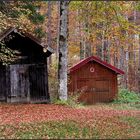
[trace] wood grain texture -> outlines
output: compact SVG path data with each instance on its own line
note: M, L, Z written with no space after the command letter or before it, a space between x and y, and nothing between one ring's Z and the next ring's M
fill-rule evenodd
M70 74L70 82L68 88L70 93L71 92L75 93L77 92L81 92L81 94L79 98L79 100L88 104L93 104L97 102L108 102L113 100L117 95L117 74L111 70L96 62L92 61L90 61L79 69L71 73ZM94 69L94 72L90 70L92 69L90 68Z

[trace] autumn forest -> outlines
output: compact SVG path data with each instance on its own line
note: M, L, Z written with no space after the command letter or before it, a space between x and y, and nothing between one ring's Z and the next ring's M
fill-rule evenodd
M90 1L82 0L78 1L70 0L51 1L43 0L0 0L0 139L78 139L140 139L140 47L140 1Z
M97 56L111 64L125 71L125 75L120 77L119 81L119 85L123 87L133 91L140 92L139 68L140 64L140 52L139 37L140 15L140 3L133 1L91 1L72 1L69 3L68 16L68 29L69 33L68 38L68 50L69 66L71 66L75 63L82 59L92 55ZM49 64L56 63L58 55L58 49L59 23L59 2L55 1L54 2L50 1L49 2L41 1L31 2L22 0L24 1L8 2L1 2L0 5L0 32L9 27L13 26L17 26L26 30L37 37L41 39L42 43L53 48L55 51L55 58L49 58Z

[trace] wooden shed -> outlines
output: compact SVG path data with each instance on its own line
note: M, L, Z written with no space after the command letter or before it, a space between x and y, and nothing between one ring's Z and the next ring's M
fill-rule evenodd
M48 88L48 80L47 61L47 57L48 57L52 54L52 50L50 48L45 49L41 44L39 40L31 35L15 28L10 28L0 35L0 53L6 55L4 56L8 57L8 51L10 52L11 60L11 61L5 64L0 59L0 101L7 102L27 102L31 103L40 102L49 102L50 98ZM3 51L3 45L1 44L4 44L6 51ZM12 58L13 55L16 58Z
M111 101L115 98L117 97L118 88L117 81L117 75L119 74L123 74L125 73L121 70L109 64L94 56L91 56L81 61L77 64L70 68L69 73L69 77L70 79L68 88L70 93L75 94L80 93L79 101L85 102L85 103L89 104L93 104L97 102L107 102Z

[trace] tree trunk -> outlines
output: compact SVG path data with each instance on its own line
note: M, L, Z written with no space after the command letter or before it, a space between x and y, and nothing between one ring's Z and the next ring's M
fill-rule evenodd
M138 43L137 35L136 34L132 34L131 37L133 39L132 44L129 48L129 57L130 55L129 59L130 57L129 62L129 69L128 73L129 71L128 75L129 79L128 78L129 89L133 91L137 91L137 84L138 82L136 78L137 76L136 72L137 74L137 70L136 66L137 68L136 62L137 64L136 59L136 50ZM133 22L136 26L137 18L137 11L135 10L136 2L133 3L134 8L133 15Z
M90 57L92 54L91 44L90 39L90 22L89 13L89 9L86 8L86 10L85 8L83 12L87 14L86 15L84 19L84 45L83 43L84 47L84 58ZM90 5L89 1L86 6L89 7L87 6L91 6Z
M84 36L80 34L82 34L82 29L80 28L83 28L83 25L81 21L79 19L78 21L78 27L79 35L77 36L81 37L79 39L80 53L80 60L84 59ZM80 11L78 8L77 12L77 16L82 13L79 12L82 12L82 8Z
M107 63L108 61L108 49L107 51L108 47L108 41L104 36L103 34L102 37L102 55L101 56L102 60L106 61Z
M56 55L56 61L58 59L59 55L59 34L60 28L59 30L60 26L60 20L59 22L60 18L60 1L59 1L55 4L57 4L58 14L58 18L57 31L57 42Z
M59 98L61 100L67 100L67 57L68 47L67 43L68 31L68 6L69 2L67 1L60 1L60 22L59 39L59 60L58 65L59 63L58 68L58 76L59 90L58 88Z
M138 92L140 95L140 36L139 38L139 46L138 59Z
M91 44L89 38L88 40L89 36L89 29L90 31L89 27L90 29L89 24L89 19L88 15L85 19L85 30L86 30L85 34L86 34L85 40L84 44L85 42L85 58L90 57L92 55ZM88 37L88 38L87 39L87 37Z
M52 16L51 18L52 8L52 2L50 1L48 1L48 8L47 15L48 19L47 24L47 43L48 47L50 47L51 49L52 45L51 38L52 40L51 31L51 22L52 24L51 20ZM51 66L52 60L51 55L48 59L49 64L48 62L49 66Z
M80 60L84 59L84 51L83 44L83 40L80 40Z

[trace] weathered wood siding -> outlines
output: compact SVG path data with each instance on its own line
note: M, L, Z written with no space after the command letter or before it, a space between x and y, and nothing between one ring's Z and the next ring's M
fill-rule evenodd
M84 65L84 66L70 74L70 78L69 91L72 92L78 91L82 93L80 97L79 96L79 100L85 102L89 104L92 104L96 102L106 102L111 101L116 97L117 91L117 74L109 69L101 65L96 62L92 61ZM93 72L89 71L91 70L95 71ZM90 68L94 68L94 70L92 69Z
M0 99L1 101L14 102L47 102L49 101L48 84L47 69L47 65L43 64L25 64L19 65L21 64L15 64L17 65L12 65L0 67L0 83L1 81L0 88Z
M49 101L50 97L48 91L48 78L47 65L31 65L29 68L29 73L30 89L30 97L33 103L34 102L38 102Z
M0 101L5 101L6 99L6 87L5 89L6 85L6 67L5 66L1 66L0 69Z
M10 79L9 83L10 89L7 99L7 102L25 102L29 101L29 93L30 89L29 88L29 84L28 71L29 65L21 65L17 64L15 65L9 65L9 75Z

